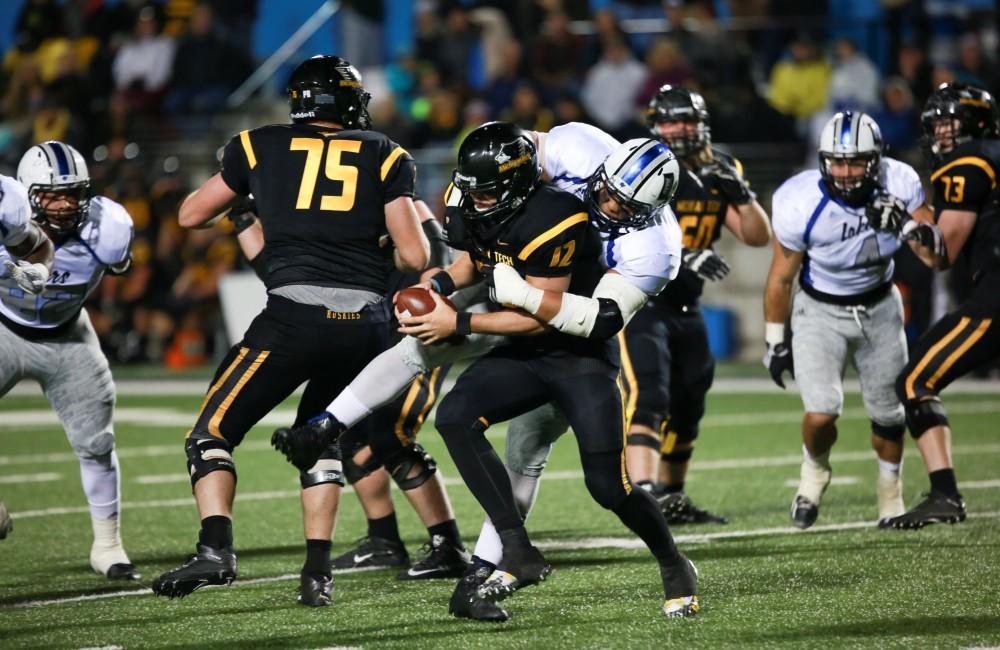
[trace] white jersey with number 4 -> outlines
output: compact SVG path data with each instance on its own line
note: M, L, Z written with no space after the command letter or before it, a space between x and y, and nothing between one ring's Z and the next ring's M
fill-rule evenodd
M133 232L133 222L123 206L107 197L97 196L91 200L88 215L74 235L56 245L53 269L43 292L37 295L29 294L20 288L1 264L11 258L6 249L0 249L0 312L8 319L24 326L42 329L55 328L77 315L86 299L98 284L108 266L120 264L128 258ZM0 218L6 230L8 223L21 223L8 215L7 208L8 200L6 195L0 199ZM14 179L0 178L4 192L14 188L6 182ZM14 181L23 193L23 186ZM15 219L25 219L23 213ZM27 218L31 219L29 207Z
M601 265L620 274L636 287L651 296L659 294L670 280L675 278L680 268L681 252L681 233L672 209L665 205L658 212L650 226L615 237L601 231L600 235L604 246ZM619 146L619 142L603 131L590 125L579 123L569 123L553 128L545 137L541 164L545 176L559 189L573 194L589 204L587 190L589 180L611 152Z
M799 280L819 292L839 296L850 296L865 293L891 281L893 273L893 255L902 243L895 234L875 231L865 218L865 208L846 205L830 194L818 170L808 170L791 177L774 192L772 203L772 221L775 234L782 246L790 250L805 253ZM879 186L901 200L910 214L926 202L919 175L911 166L891 158L883 157L880 166Z

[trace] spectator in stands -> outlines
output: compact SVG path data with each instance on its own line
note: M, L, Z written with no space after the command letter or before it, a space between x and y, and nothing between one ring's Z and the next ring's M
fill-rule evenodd
M64 15L61 8L56 0L28 0L22 7L17 19L14 30L16 47L23 52L34 52L46 39L65 36L66 32L65 27Z
M482 80L482 55L479 39L479 29L470 23L467 11L463 6L455 5L448 10L443 31L437 45L435 60L446 84L458 84L463 86L469 83L476 85Z
M770 80L769 102L779 111L797 118L804 127L809 118L825 107L827 103L831 72L829 64L822 56L814 42L806 34L799 34L789 46L790 58L777 63L772 70Z
M908 160L915 157L907 154L916 147L919 130L919 117L912 93L907 82L899 76L887 78L882 87L883 107L872 114L881 131L884 141L893 157Z
M257 17L258 5L258 0L201 0L211 6L215 21L215 28L220 38L226 41L230 47L240 52L243 60L252 61L252 44L253 26Z
M678 46L676 41L667 37L662 37L653 42L646 54L646 77L637 96L638 105L644 108L652 97L664 84L679 85L686 85L691 81L692 71L684 55Z
M518 86L515 92L511 106L501 112L499 119L517 124L526 130L546 132L554 126L554 116L551 110L542 104L539 94L533 85L529 82L525 82Z
M554 126L571 122L584 122L589 123L593 120L587 114L578 98L570 93L565 93L556 99L554 110Z
M154 112L158 109L170 78L176 45L173 39L160 33L154 9L150 7L143 7L137 18L132 37L124 42L114 58L112 69L116 90L129 112Z
M954 69L956 80L985 89L994 94L997 90L997 82L998 78L995 72L995 64L991 65L984 58L979 36L974 33L966 33L958 40L958 60Z
M602 9L595 12L593 16L594 33L588 40L584 61L588 68L599 61L607 43L614 41L628 42L628 36L624 31L615 12L610 9Z
M413 141L415 146L419 147L450 144L462 128L461 117L461 103L459 97L452 91L448 89L439 89L432 92L428 98L428 109L425 118L414 126Z
M490 116L498 116L502 111L513 103L514 95L517 89L525 80L521 72L522 54L522 46L517 42L512 40L506 44L502 68L486 87L483 94L490 108Z
M581 95L581 99L586 110L595 120L598 126L614 134L636 118L636 99L646 76L645 67L633 58L629 50L622 41L613 41L608 43L600 61L588 71Z
M829 95L829 107L832 112L851 110L862 112L872 112L879 104L880 74L869 58L859 51L855 42L850 39L843 38L836 41L833 48L835 61L832 70Z
M578 87L584 55L584 40L569 30L569 17L561 11L548 11L540 33L528 46L529 58L528 70L531 80L546 92L552 95Z
M368 108L370 117L373 127L404 148L412 147L413 135L412 127L405 115L399 108L400 103L392 96L380 95L372 100Z
M211 8L205 4L199 4L194 9L186 32L177 40L176 51L173 62L169 92L164 101L165 111L172 113L194 113L207 114L217 112L223 108L228 94L250 74L249 62L214 33L214 18Z
M907 83L914 97L915 103L919 106L923 106L934 88L931 80L933 67L929 61L925 50L913 44L904 44L897 53L897 58L899 74Z

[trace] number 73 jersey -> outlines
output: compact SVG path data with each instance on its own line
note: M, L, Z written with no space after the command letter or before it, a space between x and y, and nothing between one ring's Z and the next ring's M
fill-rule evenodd
M391 265L378 246L379 237L386 233L384 205L402 196L413 197L415 166L409 154L383 134L372 131L334 129L306 124L268 125L237 134L223 150L221 177L236 194L254 197L264 233L268 289L294 284L359 289L385 294Z

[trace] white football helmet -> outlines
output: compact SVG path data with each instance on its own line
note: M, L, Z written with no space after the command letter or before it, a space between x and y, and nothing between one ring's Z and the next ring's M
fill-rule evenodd
M883 148L883 140L877 123L867 114L845 111L836 114L826 124L821 134L818 152L821 174L829 191L835 196L852 203L864 202L878 185L880 160ZM831 160L856 160L864 160L866 164L864 174L859 177L842 176L835 179L831 171Z
M680 176L680 165L673 153L665 144L651 138L636 138L623 143L612 151L591 177L588 190L591 207L591 217L595 226L602 231L619 234L644 227L649 224L658 209L671 200L676 190ZM622 207L616 215L610 215L601 209L602 189Z
M17 171L17 180L27 188L35 220L57 235L65 235L75 230L87 215L90 203L90 178L86 162L82 155L70 145L56 141L47 141L29 148L20 160ZM52 207L54 203L61 203L60 207Z

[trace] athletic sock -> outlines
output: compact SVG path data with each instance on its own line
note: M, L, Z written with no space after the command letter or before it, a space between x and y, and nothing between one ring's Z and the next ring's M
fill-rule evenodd
M446 521L427 528L429 535L432 539L436 535L440 535L456 546L462 546L461 538L457 523L454 519Z
M199 537L200 544L216 549L231 548L233 543L232 520L228 517L220 515L205 517L201 522L201 529Z
M814 456L808 451L807 447L803 443L803 456L806 461L811 463L819 469L826 470L831 470L830 459L830 450L818 455Z
M887 478L898 478L900 475L901 467L901 463L893 463L879 458L878 461L880 475Z
M395 511L386 516L381 518L367 520L368 526L368 536L381 538L397 542L401 542Z
M948 497L956 498L960 498L960 494L958 490L956 477L953 468L947 468L931 472L929 475L932 491L943 494Z
M302 570L302 573L330 575L330 553L333 543L329 540L315 539L306 539L306 560Z

